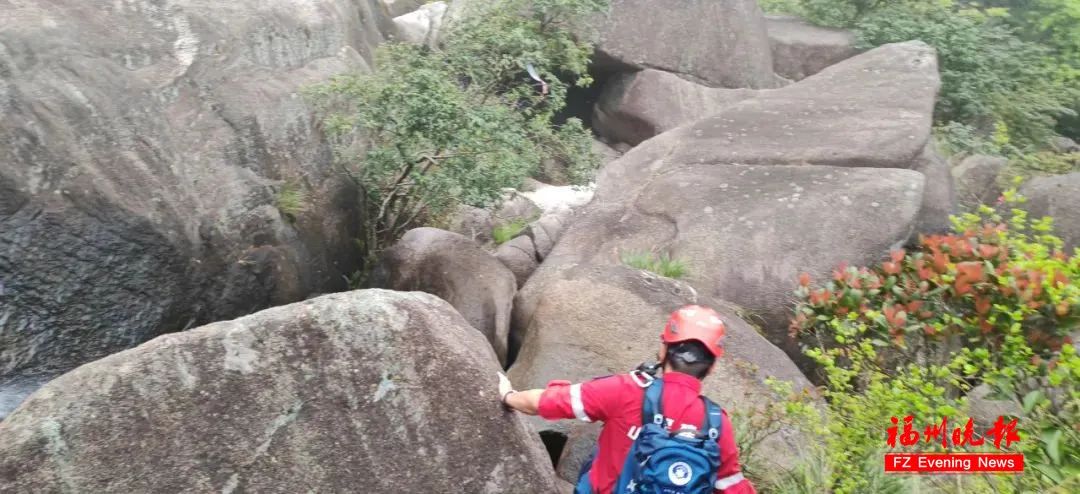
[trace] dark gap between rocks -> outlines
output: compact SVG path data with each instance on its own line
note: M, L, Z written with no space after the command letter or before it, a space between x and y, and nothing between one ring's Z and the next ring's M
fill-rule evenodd
M554 123L559 124L565 123L567 119L575 117L580 119L586 128L592 128L591 120L594 107L599 98L604 85L614 74L610 72L601 72L590 67L590 76L594 79L592 85L584 88L572 86L567 89L566 106L554 116Z
M549 454L554 469L557 468L559 459L566 444L568 439L566 434L555 431L540 431L539 434L542 441Z

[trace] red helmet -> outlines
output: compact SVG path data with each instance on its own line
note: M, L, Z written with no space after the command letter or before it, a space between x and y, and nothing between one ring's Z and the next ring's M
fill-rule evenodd
M722 340L726 332L726 326L718 313L712 309L696 305L688 305L681 308L672 313L662 335L662 341L666 344L670 344L687 341L700 341L717 359L723 355Z

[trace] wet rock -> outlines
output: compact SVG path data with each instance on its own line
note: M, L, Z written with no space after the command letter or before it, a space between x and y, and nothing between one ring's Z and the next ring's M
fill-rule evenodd
M354 238L360 237L355 186L334 164L332 152L300 90L338 73L365 69L374 47L393 26L375 0L251 1L89 2L65 1L5 3L0 44L0 224L0 307L0 377L66 371L80 364L138 344L153 337L346 287L343 276L357 269Z

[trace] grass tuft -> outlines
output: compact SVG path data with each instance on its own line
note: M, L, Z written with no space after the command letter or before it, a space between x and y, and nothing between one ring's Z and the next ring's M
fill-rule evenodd
M681 259L674 258L667 254L662 254L658 255L652 252L637 251L633 252L624 253L621 258L622 262L627 266L651 272L666 277L674 279L680 279L687 275L688 270L685 261Z
M276 202L276 206L282 214L284 216L291 221L295 221L299 215L307 211L309 194L301 186L294 184L286 183L277 191Z
M528 222L524 220L519 220L502 225L496 226L492 232L492 237L496 245L500 245L516 237L528 226Z

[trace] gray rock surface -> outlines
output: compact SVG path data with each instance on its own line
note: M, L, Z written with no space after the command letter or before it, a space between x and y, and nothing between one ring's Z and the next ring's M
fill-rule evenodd
M770 88L775 84L768 36L762 11L754 0L726 0L722 2L711 0L611 0L611 14L590 24L599 31L596 63L605 68L618 70L651 68L679 74L684 77L712 86L738 88Z
M103 2L61 1L3 3L0 14L0 214L0 376L62 371L166 333L244 314L269 306L303 299L307 294L346 288L342 275L355 270L355 188L332 164L332 154L299 90L343 71L364 69L372 50L391 26L375 0L276 0L213 2L192 0ZM284 213L277 208L278 195L290 188L304 191L304 210Z
M356 492L440 492L472 493L553 492L556 487L548 455L520 416L499 408L494 374L500 367L482 337L445 302L427 294L369 290L330 295L167 336L79 368L47 384L0 424L0 492Z
M493 218L496 227L508 225L512 223L521 223L526 224L536 220L545 212L533 201L526 195L514 190L509 190L503 200L493 212Z
M1071 153L1080 152L1080 144L1070 138L1063 136L1056 136L1051 139L1050 148L1055 151L1061 153Z
M933 109L939 84L936 59L933 49L920 41L885 45L844 61L798 83L780 89L759 92L758 96L724 107L721 112L667 132L640 145L603 169L598 178L597 200L612 201L633 195L656 173L684 164L703 163L713 164L812 165L893 168L912 168L930 139Z
M491 210L465 205L461 205L456 212L448 221L447 230L463 235L473 240L479 244L484 245L492 241L492 236L495 222Z
M417 10L430 1L431 0L378 0L383 5L390 17L398 17Z
M373 287L404 291L422 291L441 297L455 307L469 323L487 338L501 362L506 362L510 315L517 286L514 274L497 259L472 240L458 234L434 228L423 227L410 230L394 245L382 253L370 280Z
M1066 252L1071 252L1073 248L1080 247L1080 173L1072 173L1064 175L1035 178L1024 184L1019 190L1020 194L1027 198L1026 208L1032 218L1039 218L1043 216L1050 216L1054 218L1054 231L1065 243Z
M1008 159L1003 157L980 155L973 155L965 158L950 170L956 184L958 201L963 205L969 207L975 207L981 204L993 204L1001 194L1002 190L998 183L998 178L1008 164Z
M443 19L447 9L447 2L438 1L426 4L414 11L394 18L393 22L397 29L397 40L408 43L433 47L438 43Z
M876 262L891 249L903 244L914 230L923 199L924 176L911 170L814 166L765 166L685 164L666 162L667 169L641 179L645 186L636 194L618 202L595 202L580 214L517 298L514 319L530 311L527 292L548 290L543 286L547 271L558 271L560 266L581 263L612 265L621 263L621 253L639 251L666 251L687 263L687 281L703 295L736 303L759 317L769 338L792 356L800 354L792 342L788 342L787 329L798 275L805 271L819 279L827 276L843 261L859 266Z
M514 275L517 287L522 287L539 266L539 261L532 238L525 236L518 236L500 245L495 252L495 257L507 267Z
M545 280L530 281L517 299L515 310L515 339L523 338L523 344L508 377L520 388L543 387L551 380L564 379L578 382L605 375L627 372L641 362L654 360L660 345L659 335L670 312L685 304L694 303L715 307L726 322L725 354L717 363L713 374L705 380L704 393L730 411L746 411L777 399L764 380L769 376L792 382L796 390L811 388L810 384L787 356L736 315L735 307L698 294L690 285L627 267L578 264L561 266L558 270L544 271ZM567 433L571 436L558 467L563 478L575 481L582 455L573 454L581 444L595 445L595 436L578 430L592 426L575 421L536 423L546 429ZM793 464L796 440L795 431L785 430L762 448L775 452L769 460L782 464Z
M917 241L920 234L936 234L947 233L951 231L951 225L950 216L956 212L957 202L953 178L948 162L940 155L934 142L930 140L920 156L916 160L911 169L923 174L926 178L922 205L913 234L913 240Z
M820 27L793 16L770 15L765 18L771 46L774 70L780 76L793 81L801 80L839 62L857 54L855 35L850 31Z
M619 74L606 83L594 108L592 123L594 130L611 141L636 145L657 135L682 125L716 113L726 106L753 97L758 91L747 89L712 88L686 80L670 73L649 69L641 71Z

